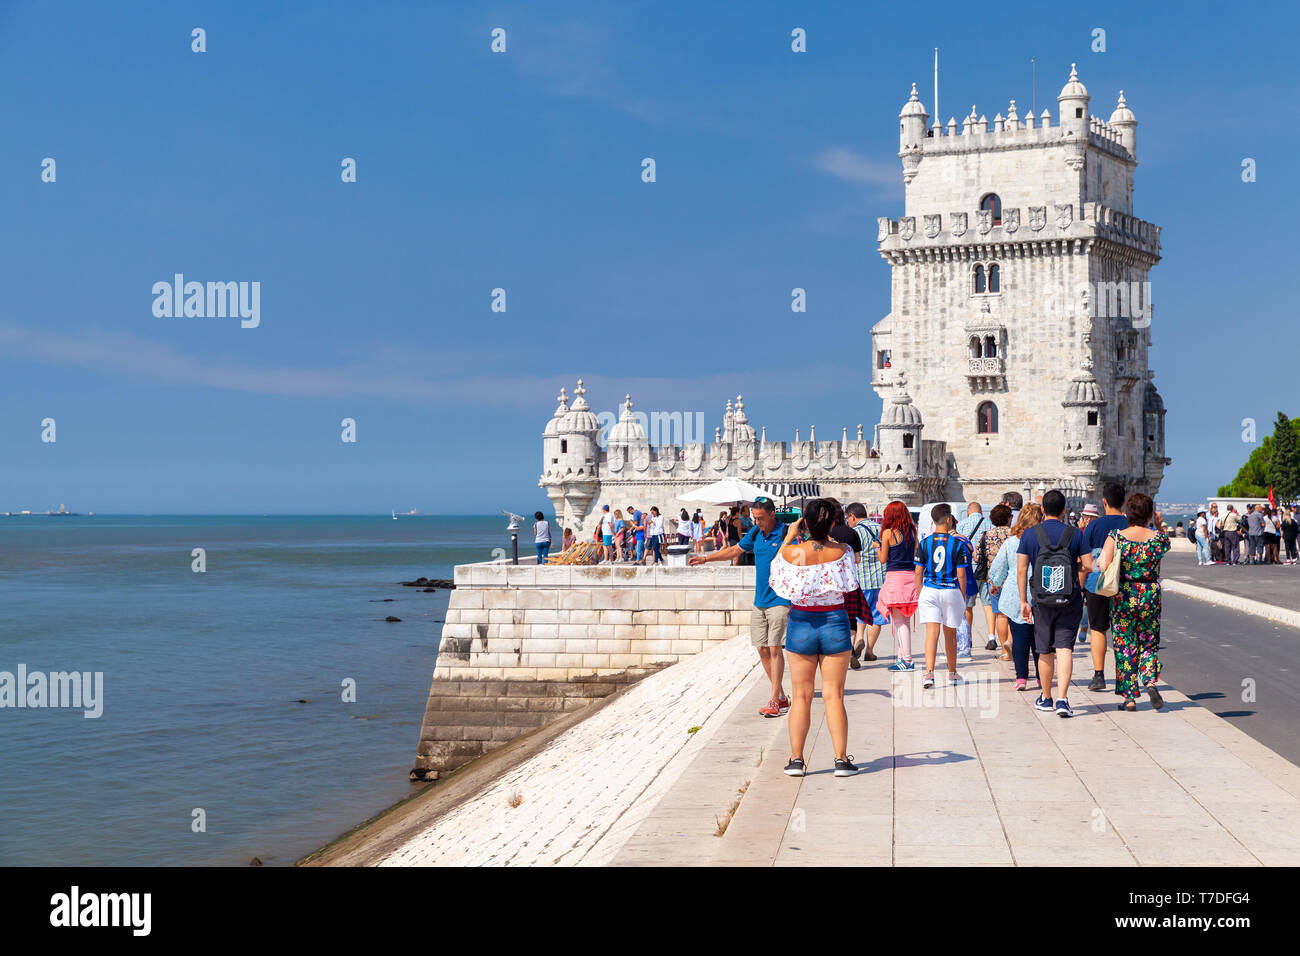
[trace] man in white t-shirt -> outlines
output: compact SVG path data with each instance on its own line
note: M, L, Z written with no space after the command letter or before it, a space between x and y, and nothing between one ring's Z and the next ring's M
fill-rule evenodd
M604 552L604 561L614 561L614 551L613 538L614 530L613 521L610 511L610 506L607 504L603 506L600 521L600 531Z

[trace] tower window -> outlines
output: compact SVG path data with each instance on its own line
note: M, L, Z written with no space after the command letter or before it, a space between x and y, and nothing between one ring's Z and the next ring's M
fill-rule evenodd
M561 453L567 453L567 440L562 439L561 442L561 450L560 448Z
M979 208L982 211L986 210L991 211L991 223L996 226L1002 224L1001 207L1000 197L996 194L990 193L984 196L980 201Z
M988 270L988 292L995 293L1000 291L1000 267L996 264L991 264Z
M970 357L973 358L979 358L982 356L980 340L978 336L972 336L969 343Z
M890 354L890 350L879 350L877 353L877 369L888 369L891 367Z
M1076 112L1075 117L1078 118L1083 118L1083 108L1076 108Z
M1096 426L1099 422L1099 416L1097 410L1090 410L1087 414L1087 424L1090 426Z
M984 356L990 358L997 358L997 346L995 338L991 335L985 337L984 344Z
M986 292L986 286L985 273L983 265L976 264L974 272L974 289L975 293L980 294Z
M914 446L914 435L910 433L905 433L902 437L904 449L912 449Z
M977 410L977 434L996 434L998 430L998 413L995 403L986 401L980 404Z

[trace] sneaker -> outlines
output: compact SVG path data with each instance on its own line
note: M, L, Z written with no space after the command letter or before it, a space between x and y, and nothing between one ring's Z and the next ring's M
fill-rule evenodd
M791 703L789 698L783 694L777 699L778 706L782 714L786 713L790 709Z
M1055 708L1057 716L1065 718L1074 717L1074 712L1067 699L1063 699L1056 700Z
M781 711L777 700L770 700L765 706L759 709L758 714L766 718L774 718L781 716Z
M954 684L962 682L962 678L958 672L950 672L948 676L950 684Z
M891 671L910 671L914 670L914 664L910 661L896 660L894 664L890 665L887 669Z
M1106 682L1103 673L1099 671L1094 673L1088 687L1088 691L1100 692L1106 690Z
M996 639L991 636L987 641L985 646L985 650L992 651L998 649L998 643Z
M787 775L797 777L801 777L805 775L805 764L803 759L799 758L792 758L785 767L783 772Z
M1017 678L1014 683L1014 687L1015 691L1023 691L1027 689L1027 679Z
M1054 705L1051 697L1045 697L1040 693L1034 702L1034 706L1037 710L1050 713L1054 711Z
M838 777L842 777L854 775L859 772L859 768L852 763L853 755L848 755L843 759L837 758L834 763L834 776Z
M923 682L923 688L928 689L933 688L935 684L935 680L933 672L929 672L924 675Z

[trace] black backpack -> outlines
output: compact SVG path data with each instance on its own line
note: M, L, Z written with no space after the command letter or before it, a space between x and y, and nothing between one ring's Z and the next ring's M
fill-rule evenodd
M1031 585L1035 606L1052 609L1063 608L1070 604L1077 584L1074 571L1074 559L1068 548L1075 530L1070 524L1065 526L1057 543L1052 545L1042 524L1034 528L1039 548L1033 564Z

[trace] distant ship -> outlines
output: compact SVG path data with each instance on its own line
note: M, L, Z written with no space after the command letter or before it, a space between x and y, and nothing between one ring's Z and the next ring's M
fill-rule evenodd
M397 517L395 513L395 509L390 509L390 510L392 514L392 520L396 521Z

